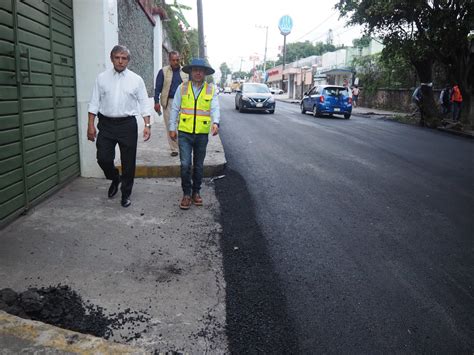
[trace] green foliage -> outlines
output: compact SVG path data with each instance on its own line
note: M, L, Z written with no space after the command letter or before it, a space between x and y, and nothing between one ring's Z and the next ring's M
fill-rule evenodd
M182 12L182 9L191 9L184 5L178 4L176 0L170 5L160 3L160 7L164 8L168 16L169 20L162 23L168 35L172 48L180 52L183 63L189 63L192 57L198 57L198 34L196 29L189 29L189 25L186 20Z
M232 72L232 79L235 80L242 79L244 80L252 76L252 73L243 71Z
M221 72L221 77L220 86L223 87L224 87L226 82L227 76L229 74L231 74L231 71L227 64L225 62L221 64L219 68Z
M409 62L401 56L386 57L379 53L374 55L358 57L353 60L353 66L360 81L359 85L363 86L365 92L371 95L381 88L409 88L416 85L416 72Z
M349 23L363 25L367 33L382 38L385 46L383 55L390 56L398 55L411 63L415 68L421 82L433 82L433 68L439 63L445 66L445 70L452 80L458 82L465 98L463 114L469 113L470 99L470 94L473 88L473 82L468 80L472 75L474 68L468 36L474 22L474 2L470 0L411 0L340 0L336 7L340 11L341 15L350 17ZM428 90L429 97L425 101L425 109L430 115L435 114L430 106L434 106L432 92Z
M309 40L304 42L298 42L290 43L286 45L286 58L285 62L290 63L302 58L305 58L314 55L321 55L327 52L333 51L337 49L334 45L321 42L317 42L314 46ZM278 59L274 65L279 65L283 63L283 54L278 54ZM267 64L267 68L269 67Z
M185 38L187 42L187 46L184 51L184 63L188 63L192 60L191 59L199 56L199 46L198 31L195 29L190 29L184 32L184 34Z
M371 37L366 35L363 35L361 38L357 39L355 39L352 41L353 47L361 48L369 46L371 41Z

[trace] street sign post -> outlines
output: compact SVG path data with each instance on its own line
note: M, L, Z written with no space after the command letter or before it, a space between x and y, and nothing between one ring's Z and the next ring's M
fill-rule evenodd
M286 36L291 33L291 32L293 25L293 21L291 17L287 15L285 15L280 18L278 25L280 32L284 37L283 54L282 75L281 85L281 89L284 90L284 76L283 72L285 68L286 56Z
M278 25L280 32L283 36L290 34L293 26L293 21L291 17L287 15L280 17L280 19Z

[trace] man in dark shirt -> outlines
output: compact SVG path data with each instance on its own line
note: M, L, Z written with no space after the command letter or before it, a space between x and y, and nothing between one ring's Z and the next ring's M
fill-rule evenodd
M154 102L155 102L154 109L160 116L163 108L164 123L166 127L166 133L169 129L169 118L175 92L177 87L183 82L188 81L188 75L181 70L180 61L180 54L176 51L171 51L169 54L169 65L162 68L158 73L156 80ZM167 137L171 152L171 156L178 156L178 142L170 139L168 133Z

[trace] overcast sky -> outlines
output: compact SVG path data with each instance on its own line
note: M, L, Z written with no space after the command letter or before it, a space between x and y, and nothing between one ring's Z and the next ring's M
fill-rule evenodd
M346 27L347 20L339 18L339 12L333 8L338 0L214 0L202 0L203 8L205 42L207 46L207 55L212 66L217 70L222 62L226 62L233 71L239 71L242 59L242 70L248 70L252 68L253 64L251 57L256 56L263 62L265 47L265 30L256 26L268 26L267 60L276 59L283 45L283 37L278 30L278 21L284 15L289 15L293 20L293 30L287 37L287 43L305 41L326 41L328 30L332 28L334 44L344 44L350 46L352 43L352 39L361 37L361 27ZM197 0L178 0L178 2L192 7L193 9L184 13L191 26L197 29Z

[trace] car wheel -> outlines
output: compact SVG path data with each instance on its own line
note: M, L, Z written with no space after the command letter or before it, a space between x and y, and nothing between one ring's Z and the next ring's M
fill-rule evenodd
M301 113L304 114L306 113L306 110L304 108L303 103L300 104Z
M352 114L344 114L344 118L346 119L350 119L351 115Z
M270 115L271 114L274 114L275 110L269 110Z
M239 107L239 112L241 113L245 112L245 110L241 104Z
M237 104L235 104L235 109L238 110L239 110L239 108Z
M313 109L313 116L315 117L319 117L321 116L317 108L317 106L314 106Z

